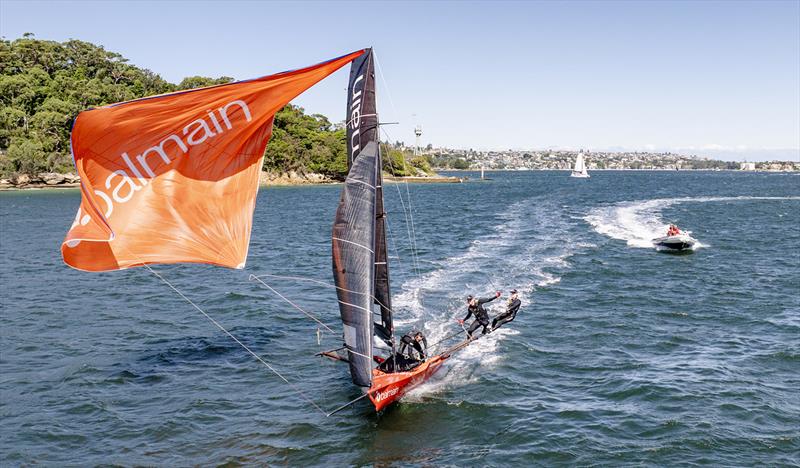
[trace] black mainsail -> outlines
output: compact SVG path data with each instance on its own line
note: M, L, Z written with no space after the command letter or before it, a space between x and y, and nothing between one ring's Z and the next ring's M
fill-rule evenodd
M373 50L368 49L366 53L354 60L352 64L348 92L346 133L347 137L348 176L345 182L335 220L333 234L333 272L338 294L340 312L344 327L344 335L353 383L363 386L370 386L372 379L372 339L374 334L393 346L393 332L386 237L386 223L383 202L380 147L378 141L378 120L376 106ZM373 302L380 308L380 323L373 323Z

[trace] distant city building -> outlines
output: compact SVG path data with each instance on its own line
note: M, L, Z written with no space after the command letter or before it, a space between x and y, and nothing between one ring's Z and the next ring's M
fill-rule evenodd
M503 170L570 170L578 153L577 151L561 150L506 150L480 151L472 149L458 149L429 146L417 150L427 157L433 167L438 169ZM800 171L800 162L789 161L753 162L745 162L739 163L712 159L695 155L682 155L669 152L657 153L635 151L625 152L609 152L597 151L592 153L589 170L707 170L729 170ZM408 151L414 151L417 147L408 147ZM406 145L400 144L405 149Z

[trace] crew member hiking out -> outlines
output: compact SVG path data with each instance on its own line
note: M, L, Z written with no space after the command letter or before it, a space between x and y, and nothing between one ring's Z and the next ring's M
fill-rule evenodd
M489 324L489 316L486 310L484 309L483 304L490 302L500 297L502 291L497 291L494 297L484 298L477 298L471 295L467 296L468 308L468 312L464 319L458 320L461 325L473 315L475 316L475 320L471 325L467 331L468 339L472 339L473 332L477 330L478 327L483 326L482 334L488 333Z
M514 320L522 302L518 299L518 293L516 289L512 289L510 292L511 294L507 302L507 308L505 312L500 314L493 319L491 328L492 332L504 324Z

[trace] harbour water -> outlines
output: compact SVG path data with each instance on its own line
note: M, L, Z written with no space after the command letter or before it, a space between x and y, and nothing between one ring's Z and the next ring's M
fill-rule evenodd
M436 377L378 416L366 402L327 418L297 394L302 393L327 412L359 395L343 365L313 356L318 351L339 346L340 336L318 332L318 325L249 276L260 275L267 284L335 330L341 329L334 290L305 278L331 283L330 234L340 186L263 188L258 199L248 263L243 272L199 265L155 266L155 270L289 380L290 387L144 268L100 274L76 272L62 264L58 248L81 200L78 190L0 192L2 301L0 320L0 455L3 465L189 465L230 464L416 466L644 465L699 464L753 466L800 465L800 175L723 172L594 172L591 179L571 179L566 172L491 172L492 180L452 184L386 185L393 297L399 331L421 327L432 343L460 330L455 320L465 314L464 296L519 288L523 305L517 320L456 355ZM690 255L656 253L648 240L663 234L669 222L691 231L702 245ZM493 314L504 307L500 300L491 303Z

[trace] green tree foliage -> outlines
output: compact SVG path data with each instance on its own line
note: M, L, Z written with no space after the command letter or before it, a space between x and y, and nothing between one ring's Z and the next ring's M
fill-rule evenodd
M431 166L439 168L463 170L470 168L470 164L464 159L455 155L445 154L435 154L430 157L430 162Z
M184 78L178 86L178 89L192 89L213 86L228 83L234 81L234 79L230 77L221 77L216 79L199 76L193 76L191 77Z
M347 160L344 128L336 129L324 115L307 115L302 108L291 104L286 106L275 115L272 139L267 147L264 165L266 170L280 172L291 171L320 173L336 178L343 178L347 171Z
M425 156L414 156L410 151L402 149L400 145L390 145L382 142L381 147L381 153L383 161L383 171L393 176L416 176L433 175L434 171L431 168L430 160Z
M0 170L5 175L12 172L31 173L46 171L69 171L72 165L69 149L69 140L71 125L78 113L87 108L175 90L175 86L149 71L132 66L120 55L83 41L73 40L62 43L34 39L29 33L14 41L0 40L0 164Z
M385 143L381 144L382 167L383 171L394 176L407 176L412 174L412 169L407 163L406 153L400 149L389 145Z
M72 40L61 43L36 39L30 34L13 41L0 40L0 175L6 176L13 173L64 172L73 170L70 152L70 129L77 114L87 108L185 89L218 85L233 81L230 77L211 78L198 76L187 77L177 85L169 83L153 72L130 65L124 57L87 42ZM302 108L289 105L276 114L272 139L266 152L265 168L274 171L318 172L337 178L343 178L347 171L344 129L335 128L325 116L305 114Z

